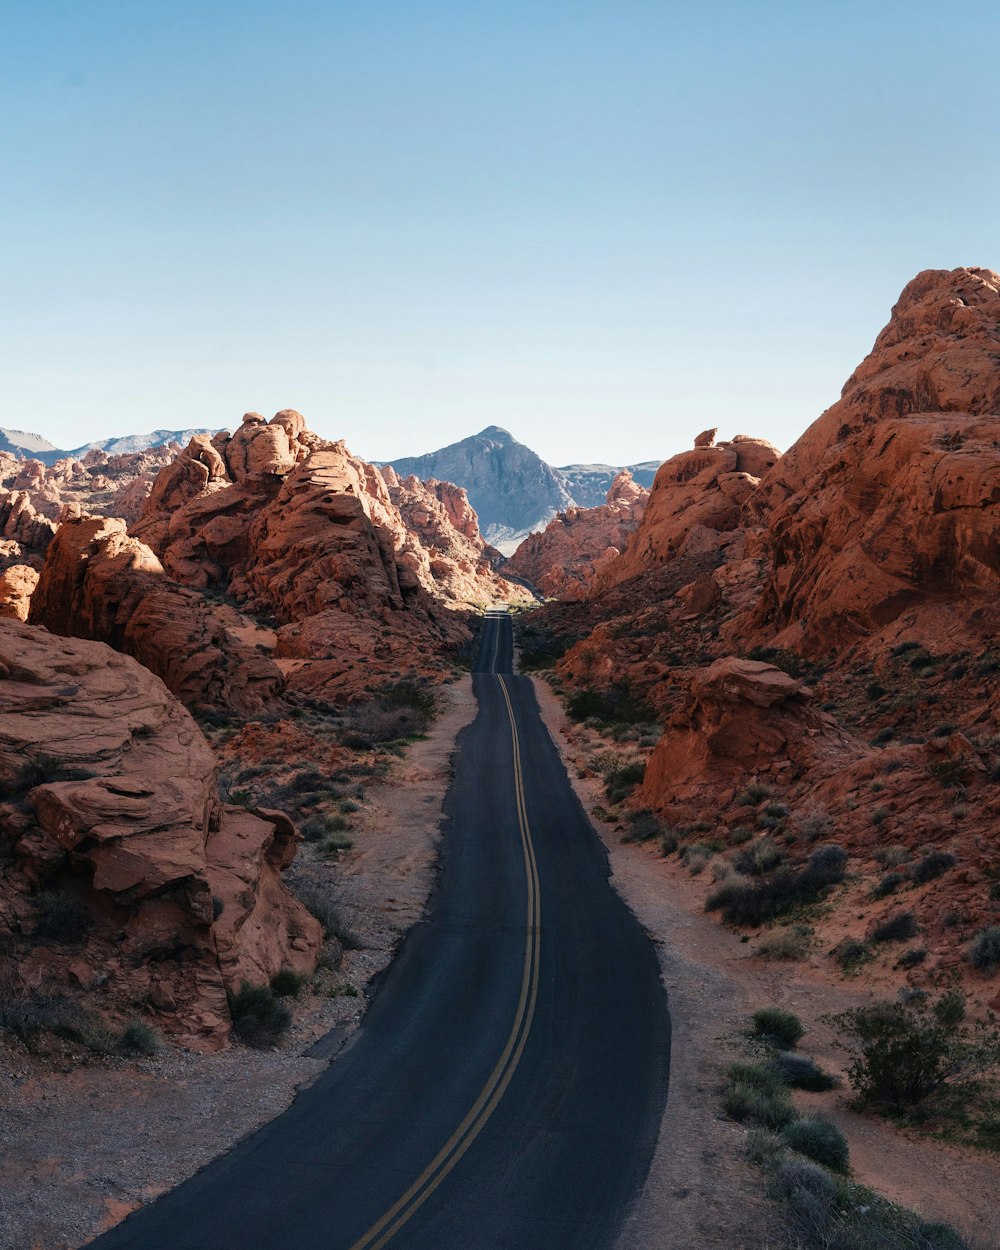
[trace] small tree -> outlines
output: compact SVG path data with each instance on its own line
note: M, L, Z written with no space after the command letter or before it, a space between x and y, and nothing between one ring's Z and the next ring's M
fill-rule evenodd
M879 1103L894 1105L916 1105L953 1078L979 1070L1000 1059L1000 1037L994 1023L972 1025L966 1022L965 997L960 991L950 989L933 1003L925 996L905 1001L880 1001L833 1016L830 1020L842 1034L841 1047L854 1057L847 1076L860 1104Z

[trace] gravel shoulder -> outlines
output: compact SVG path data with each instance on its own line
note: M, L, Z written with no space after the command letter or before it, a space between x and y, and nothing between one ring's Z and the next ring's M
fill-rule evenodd
M765 1196L762 1175L742 1158L744 1130L721 1115L718 1096L725 1067L746 1050L745 1028L748 1015L758 1007L777 1003L796 1012L810 1030L800 1046L831 1071L841 1072L845 1063L821 1017L866 1001L861 988L832 983L814 962L775 964L753 958L746 943L703 912L703 889L679 864L661 859L644 846L622 844L618 832L591 816L607 848L613 884L638 917L657 947L672 1018L670 1086L659 1142L647 1180L615 1250L717 1250L774 1245L776 1208ZM886 1121L850 1111L844 1093L795 1095L803 1109L815 1107L837 1123L848 1138L855 1177L892 1200L974 1235L997 1234L996 1196L1000 1191L1000 1160L900 1131ZM605 801L599 778L577 776L594 744L566 718L562 706L544 679L533 679L542 714L586 811Z
M353 850L328 867L336 876L340 907L359 945L344 953L335 973L344 990L332 997L312 995L297 1003L291 1035L280 1049L264 1053L239 1046L209 1057L172 1049L136 1062L84 1057L70 1047L41 1059L0 1038L0 1250L74 1250L232 1147L237 1141L287 1108L298 1090L319 1075L338 1046L360 1023L366 1003L365 987L388 964L404 933L420 917L433 884L442 807L451 777L451 760L458 732L476 716L471 677L466 676L441 691L444 707L425 739L414 744L381 786L372 786Z

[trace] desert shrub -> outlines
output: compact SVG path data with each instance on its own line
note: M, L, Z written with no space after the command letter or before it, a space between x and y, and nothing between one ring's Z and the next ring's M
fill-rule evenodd
M581 721L594 717L604 723L648 724L656 719L653 710L641 697L635 696L627 685L621 683L603 691L587 689L577 691L571 695L567 703L567 712L571 719Z
M1000 965L1000 926L989 926L977 932L968 950L968 961L977 969L992 975Z
M818 848L811 854L805 866L797 870L781 868L759 882L741 882L737 878L723 883L708 895L705 906L707 910L722 909L724 918L733 924L758 925L775 918L802 904L817 901L828 887L843 879L847 856L841 847L832 845Z
M896 871L892 871L883 875L872 891L874 898L882 898L894 893L897 888L906 882L907 878L906 874Z
M92 1026L92 1020L84 1009L67 997L56 994L41 994L28 991L17 992L6 989L0 998L0 1026L30 1044L39 1033L51 1033L69 1040L82 1041Z
M722 1103L724 1111L734 1119L742 1123L748 1121L769 1129L780 1129L795 1120L796 1112L787 1091L779 1086L770 1089L739 1083L729 1085L723 1096Z
M806 1031L798 1017L792 1012L775 1006L758 1009L752 1015L753 1032L772 1041L781 1046L789 1048L794 1047Z
M289 968L282 968L270 978L270 987L276 997L297 997L306 984L308 979L305 975Z
M884 806L877 806L872 813L872 823L877 826L881 825L885 821L889 814L889 809Z
M136 1054L150 1056L156 1053L160 1049L162 1044L158 1034L151 1026L141 1021L131 1021L126 1025L121 1034L119 1042L120 1049L125 1053Z
M886 693L885 687L875 680L867 686L866 691L867 697L874 702L883 697Z
M810 1057L788 1051L784 1051L774 1056L770 1062L770 1066L784 1084L791 1087L815 1091L824 1091L833 1088L837 1083L836 1078L826 1072Z
M944 786L957 784L962 780L966 769L966 762L959 757L951 757L936 761L929 765L929 772Z
M685 847L681 855L681 859L685 866L694 875L700 873L705 867L711 858L712 854L711 848L702 843L693 843Z
M902 953L899 958L898 965L901 969L907 970L912 968L918 966L925 961L927 953L926 949L921 947L914 947Z
M631 760L627 761L617 761L608 768L605 774L605 794L613 802L619 802L630 794L643 780L646 768L645 762L641 760Z
M916 935L919 930L914 914L909 911L902 911L894 914L874 925L868 936L870 941L877 943L905 940Z
M781 1133L782 1144L835 1171L843 1172L847 1170L849 1155L848 1144L841 1131L828 1119L817 1116L798 1119L786 1126Z
M777 1134L769 1130L761 1128L749 1128L746 1137L746 1155L752 1163L771 1172L778 1167L784 1156L784 1150L780 1139Z
M338 831L329 834L323 838L320 844L320 852L326 856L336 856L343 851L352 849L354 845L353 839L345 833Z
M622 841L635 843L647 841L658 836L662 832L660 823L652 812L645 810L638 810L628 814L628 828L622 837Z
M726 1077L729 1085L741 1085L760 1090L779 1092L787 1085L771 1063L761 1060L743 1060L732 1063L727 1070Z
M731 846L739 846L744 844L752 839L754 835L750 829L740 825L735 827L730 831L728 839Z
M911 875L916 882L923 884L940 876L956 863L956 856L950 852L939 850L934 850L923 856L911 869Z
M1000 1055L1000 1037L993 1023L966 1024L964 995L952 989L932 1003L926 994L910 994L905 1001L880 1001L841 1013L831 1018L841 1035L841 1045L853 1058L847 1076L861 1104L915 1105L921 1102L944 1084L973 1069L996 1062Z
M659 838L659 851L661 856L665 857L671 854L677 850L679 843L677 833L671 829L666 829L661 834Z
M734 801L737 806L756 806L764 800L772 797L774 792L772 788L766 784L754 782L748 785L744 791L737 795Z
M874 853L874 859L884 867L889 868L896 867L909 861L912 854L908 848L900 846L878 848Z
M851 973L863 964L870 961L873 956L870 946L865 942L852 938L845 938L833 948L832 954L834 958L845 973Z
M83 901L76 895L60 890L45 890L37 897L36 936L47 941L70 944L77 944L83 942L93 925L92 916Z
M830 836L833 831L833 822L827 810L818 804L813 804L801 812L796 819L796 824L803 838L809 842L815 842Z
M284 1035L291 1023L291 1014L287 1006L277 1000L271 986L254 986L244 982L236 994L230 994L229 1002L234 1034L246 1044L257 1049L264 1049L276 1045Z
M775 869L783 857L783 853L776 843L769 837L765 835L746 845L733 859L733 865L738 872L750 875L761 875Z
M314 768L308 768L295 775L289 783L289 788L293 791L301 793L325 788L326 780L324 775Z
M797 960L805 958L809 952L813 931L809 925L796 924L775 929L761 936L754 950L754 954L764 959L777 961L784 960Z

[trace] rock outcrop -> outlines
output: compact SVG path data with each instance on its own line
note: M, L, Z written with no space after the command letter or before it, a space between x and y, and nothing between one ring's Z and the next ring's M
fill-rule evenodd
M320 926L281 885L280 873L294 854L296 833L284 815L223 806L216 787L213 753L188 713L146 668L100 643L58 637L20 622L0 621L0 837L6 848L0 875L0 925L11 968L26 993L71 994L86 989L91 1006L120 1017L141 1002L157 1025L188 1046L209 1051L225 1044L230 1030L226 993L245 981L259 985L283 967L311 970L321 943Z
M637 802L660 813L676 814L707 804L715 810L731 804L737 792L752 782L780 781L786 785L809 773L814 780L841 770L864 753L836 724L832 717L812 708L809 689L773 665L727 656L692 674L687 702L671 720L651 756Z
M594 581L594 594L641 574L682 554L694 554L725 546L739 529L744 507L757 488L760 478L780 460L780 452L768 442L740 434L728 442L714 443L714 431L700 436L703 443L664 462L656 476L642 520L620 558L609 564Z
M64 520L49 547L38 585L33 595L28 620L57 634L106 642L116 650L132 656L152 672L190 709L254 715L272 709L284 686L282 675L273 662L239 640L227 629L205 596L169 581L158 559L148 547L127 533L124 520L84 517Z
M13 564L0 571L0 617L27 621L30 598L39 580L39 574L34 568L23 564Z
M598 507L583 509L572 508L558 514L541 533L532 534L522 542L505 567L508 571L526 579L547 596L573 600L585 596L595 578L620 556L630 538L641 522L650 493L634 482L630 472L624 470L617 475L608 492L605 503Z
M169 576L190 587L225 587L246 609L273 619L278 625L276 654L287 663L290 686L328 697L352 696L377 679L444 671L448 653L470 637L463 618L451 608L513 597L521 593L495 573L481 541L455 528L447 514L450 505L470 533L472 522L449 487L439 498L425 491L409 491L407 506L421 502L423 521L437 544L429 550L405 522L380 471L350 454L343 443L327 443L308 431L299 413L281 412L270 423L258 414L248 413L236 434L196 439L158 479L133 533L153 549Z
M819 418L763 480L752 509L768 528L774 570L755 617L757 627L785 629L782 640L816 655L879 631L915 605L996 595L1000 581L1000 276L987 269L923 272L905 288L873 350L845 386L842 399Z

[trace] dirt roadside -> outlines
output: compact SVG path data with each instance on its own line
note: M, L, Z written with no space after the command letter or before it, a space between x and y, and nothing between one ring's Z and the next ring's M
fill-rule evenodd
M337 972L345 991L334 997L311 997L297 1005L291 1034L280 1050L261 1052L237 1046L211 1057L171 1050L134 1063L106 1060L84 1063L68 1052L64 1064L40 1060L0 1041L0 1250L74 1250L167 1189L173 1187L289 1106L296 1092L323 1071L334 1046L318 1045L322 1057L308 1053L322 1037L345 1038L362 1020L365 986L387 965L406 930L420 917L432 886L443 801L449 785L456 737L477 711L470 675L441 690L443 708L424 740L414 743L383 785L371 787L362 820L353 833L355 848L330 868L336 874L341 906L360 945L345 953Z
M753 958L746 943L703 912L703 891L679 865L660 859L647 847L625 844L610 826L590 816L608 850L612 881L657 946L673 1022L669 1092L660 1138L647 1181L623 1231L616 1250L734 1250L768 1244L776 1216L774 1205L766 1198L761 1174L742 1158L744 1131L720 1114L718 1093L724 1068L744 1050L746 1019L755 1008L776 1003L794 1010L810 1028L800 1047L832 1071L843 1071L843 1057L820 1017L866 1000L862 991L830 982L813 962L776 964ZM839 1125L850 1143L852 1165L857 1179L928 1218L946 1221L971 1234L996 1233L996 1196L1000 1191L1000 1163L991 1156L932 1142L899 1130L884 1121L849 1111L842 1091L822 1095L795 1094L803 1108L817 1108ZM577 776L584 762L577 727L568 722L560 703L544 679L533 678L543 718L567 765L568 774L588 814L605 799L599 778Z

